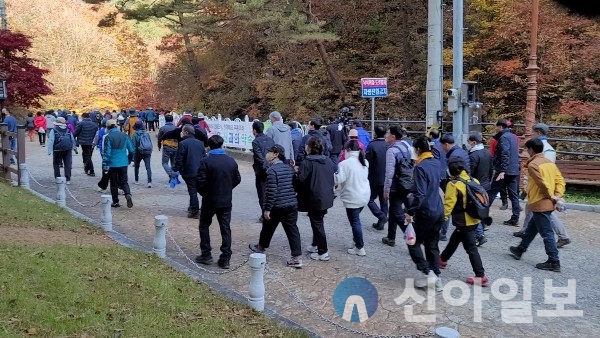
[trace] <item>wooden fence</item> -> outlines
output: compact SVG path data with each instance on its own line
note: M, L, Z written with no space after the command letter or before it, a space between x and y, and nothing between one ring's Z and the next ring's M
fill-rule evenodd
M17 127L17 133L7 131L9 126L5 123L0 123L0 151L2 155L0 159L1 160L0 167L0 173L5 180L12 181L12 175L13 173L17 175L17 182L21 182L21 164L25 163L25 126L22 125ZM16 138L17 147L16 151L10 149L10 138ZM13 154L16 158L16 165L10 165L10 159Z

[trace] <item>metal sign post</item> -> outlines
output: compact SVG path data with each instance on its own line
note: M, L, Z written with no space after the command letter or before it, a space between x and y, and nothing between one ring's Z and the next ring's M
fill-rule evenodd
M375 98L380 97L387 97L388 93L387 78L361 78L361 90L363 98L371 98L371 130L372 136L374 139L375 103Z

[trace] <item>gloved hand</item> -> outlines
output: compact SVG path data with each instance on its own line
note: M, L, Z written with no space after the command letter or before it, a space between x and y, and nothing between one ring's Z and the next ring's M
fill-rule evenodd
M177 172L173 172L171 176L170 182L169 184L171 188L175 188L176 185L181 184L181 183L178 177L179 175L179 173Z

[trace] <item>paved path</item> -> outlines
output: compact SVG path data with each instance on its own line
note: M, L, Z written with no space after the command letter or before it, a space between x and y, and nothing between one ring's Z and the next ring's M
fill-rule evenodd
M495 287L481 289L490 299L482 301L480 321L474 321L474 287L465 287L470 296L464 305L454 306L445 301L445 294L460 298L461 289L446 287L446 292L435 294L435 311L428 311L426 303L417 304L412 300L398 306L394 301L404 290L407 279L418 275L402 240L393 248L381 244L381 238L387 233L374 230L370 225L375 219L367 209L361 213L367 257L350 256L345 251L351 241L351 231L342 204L337 200L325 219L331 259L328 263L311 261L306 255L303 269L292 269L284 266L290 250L284 232L278 228L267 256L269 266L306 304L323 316L319 318L297 302L270 274L265 275L267 307L324 337L359 337L322 320L332 320L352 329L379 335L405 335L420 334L444 325L458 329L463 337L517 337L598 336L600 331L600 292L598 286L600 266L600 214L572 211L562 217L574 242L561 250L562 273L538 271L533 265L546 260L541 239L537 238L521 261L516 261L508 255L508 247L519 242L511 234L516 228L496 224L486 233L490 241L480 249L487 275ZM160 164L160 154L156 149L151 160L155 186L149 189L144 185L131 185L135 205L133 209L121 208L113 210L113 229L151 248L154 233L153 216L161 214L169 216L169 229L186 254L192 258L199 253L198 221L185 218L188 199L185 184L170 190L167 183L167 177ZM232 221L233 247L232 267L245 261L249 255L248 242L256 243L261 226L255 222L259 214L252 169L249 163L238 160L243 181L235 191ZM378 289L379 305L374 315L363 323L350 323L339 317L332 304L333 293L339 283L350 277L364 277ZM99 201L101 195L95 191L98 178L86 177L80 155L75 155L71 191L86 207L79 206L71 197L66 200L68 206L94 219L100 219L101 206L90 207ZM583 310L583 316L565 318L537 316L537 311L554 307L544 299L544 279L551 279L554 286L566 286L569 279L576 279L576 305L566 305L566 309ZM44 189L31 181L32 188L48 197L55 198L50 156L35 143L27 143L27 160L31 173L40 183L52 187ZM510 294L509 286L500 284L502 277L516 282L514 302L531 299L531 323L510 324L510 304L498 301L499 293ZM460 247L442 276L445 283L461 281L473 274L466 255ZM246 294L248 288L249 268L245 266L238 270L224 275L203 274L227 288ZM407 321L404 307L414 303L414 314L435 314L434 322L416 323ZM298 223L304 248L311 242L311 232L308 218L301 213ZM167 242L167 254L196 270L189 262L179 256L172 242ZM493 218L500 221L510 218L509 211L501 212L494 206ZM213 248L218 248L220 241L218 227L213 224L212 231ZM526 312L512 312L513 319L528 321ZM531 291L523 290L523 278L531 280ZM99 169L100 160L97 151L94 155L95 166ZM141 181L145 182L145 171L141 169ZM129 178L133 182L133 171L130 167ZM445 242L439 242L443 250ZM218 256L218 249L212 255Z

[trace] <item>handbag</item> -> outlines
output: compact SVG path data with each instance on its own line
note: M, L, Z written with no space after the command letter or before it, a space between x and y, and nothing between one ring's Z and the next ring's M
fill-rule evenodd
M38 133L43 134L47 133L46 132L44 128L42 127L41 126L38 130Z

